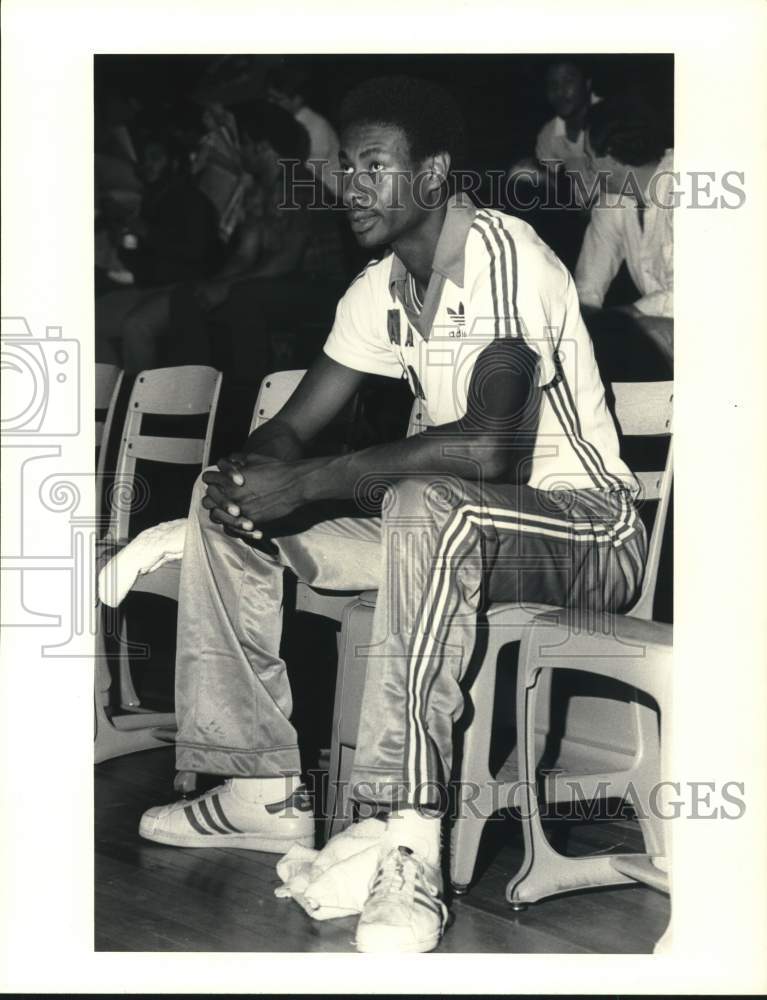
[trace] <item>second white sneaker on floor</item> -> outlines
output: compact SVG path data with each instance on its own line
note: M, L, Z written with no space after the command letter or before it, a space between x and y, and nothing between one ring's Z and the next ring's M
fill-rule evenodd
M300 786L285 799L275 803L255 804L238 795L230 780L195 798L148 809L140 819L139 834L146 839L166 845L195 848L214 847L229 847L283 854L294 844L309 847L314 847L314 820L311 801L304 786Z
M442 881L439 870L422 860L407 847L398 846L383 856L371 884L370 892L359 919L355 943L359 952L427 952L435 948L440 941L447 919L447 910L441 899Z

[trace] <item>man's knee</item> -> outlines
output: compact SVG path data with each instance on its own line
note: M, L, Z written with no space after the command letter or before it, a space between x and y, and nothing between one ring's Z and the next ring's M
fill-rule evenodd
M416 474L409 476L403 476L388 485L382 508L384 514L390 516L419 517L432 521L435 517L442 518L460 506L466 499L463 481L458 477L443 473L436 473L432 475Z

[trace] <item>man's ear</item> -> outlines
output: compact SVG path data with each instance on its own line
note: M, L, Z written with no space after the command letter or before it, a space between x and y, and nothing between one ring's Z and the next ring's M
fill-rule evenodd
M451 161L450 153L444 152L440 152L426 159L423 164L423 167L426 177L424 186L426 191L437 191L447 182Z

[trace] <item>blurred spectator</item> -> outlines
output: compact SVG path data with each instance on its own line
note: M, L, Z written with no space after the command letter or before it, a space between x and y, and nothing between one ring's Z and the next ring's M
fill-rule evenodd
M139 173L145 183L139 214L109 193L101 200L101 217L125 266L134 277L136 287L109 292L96 300L96 360L120 363L131 373L153 366L155 361L155 338L163 333L168 323L167 288L175 283L203 278L217 263L219 250L215 212L210 202L192 183L184 155L166 134L154 134L146 137L141 146Z
M272 363L287 368L302 354L302 345L296 342L301 330L316 326L324 337L338 297L348 278L335 212L321 207L315 194L318 181L299 165L306 159L309 138L304 128L283 109L263 102L252 102L237 109L242 161L253 180L243 199L240 222L233 236L230 257L214 277L196 286L196 315L189 302L183 305L185 335L197 330L196 343L202 351L209 332L216 341L229 341L222 359L220 342L213 345L217 365L232 369L238 380L256 385ZM282 161L293 162L286 170Z
M237 109L242 161L252 180L243 197L239 221L232 240L232 252L224 265L212 279L199 286L198 293L201 302L211 307L223 302L232 283L240 279L277 277L301 271L329 277L344 277L346 273L334 214L328 209L309 207L316 203L313 178L301 168L283 170L283 160L294 166L305 161L309 141L307 131L282 109L263 102L253 102Z
M541 129L537 137L534 157L518 161L509 172L510 178L525 177L537 184L544 184L552 179L551 175L561 171L570 176L578 175L582 181L571 186L575 204L584 206L584 192L588 191L589 168L584 149L584 126L589 107L599 101L592 91L590 74L583 60L576 56L562 56L549 63L546 70L545 83L547 101L556 113Z
M624 259L640 297L631 305L619 308L637 322L670 363L673 357L673 190L673 149L666 149L662 129L654 111L636 95L608 99L589 111L585 149L594 170L603 173L607 197L593 209L575 272L575 278L581 303L585 310L600 308L612 281Z
M581 56L557 56L547 63L543 79L547 102L556 113L538 132L534 156L519 160L508 172L510 199L508 208L521 216L533 226L544 241L550 245L569 269L574 269L588 220L588 203L593 179L584 150L584 124L589 108L600 100L592 92L590 72Z
M233 113L215 102L205 106L202 116L203 132L192 167L199 189L209 197L217 212L220 239L227 244L240 216L248 178L241 156L237 123Z
M338 159L339 147L338 135L328 121L304 102L309 89L309 75L297 69L286 67L273 67L266 73L265 82L268 98L294 116L307 130L310 142L305 164L314 176L319 178L335 205L340 191L340 181L337 172L340 168Z

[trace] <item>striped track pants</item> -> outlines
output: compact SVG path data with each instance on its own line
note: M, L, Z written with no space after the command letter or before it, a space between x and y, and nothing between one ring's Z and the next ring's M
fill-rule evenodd
M387 489L380 516L323 521L299 533L274 538L275 549L268 553L229 536L211 522L199 502L203 488L199 483L193 499L181 576L176 676L177 766L181 769L246 777L298 773L300 767L295 730L289 721L292 704L284 663L279 656L283 569L288 566L305 582L329 589L378 589L378 595L353 777L367 796L383 801L429 802L430 790L451 772L452 726L464 707L460 683L473 651L478 613L486 601L504 600L619 612L634 599L641 584L646 547L643 525L626 494L587 490L554 493L517 485L480 484L442 475L405 477Z

